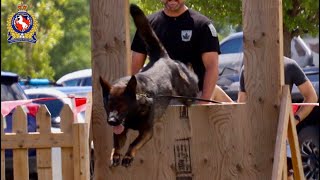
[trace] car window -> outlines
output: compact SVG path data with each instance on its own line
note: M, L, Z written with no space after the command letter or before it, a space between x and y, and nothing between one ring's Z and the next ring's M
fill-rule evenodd
M238 53L243 52L243 45L242 36L238 38L237 38L227 41L226 42L221 44L220 47L221 54Z
M92 86L92 78L91 77L87 77L83 79L83 82L81 86Z
M78 86L80 83L80 79L71 79L73 80L68 80L63 82L64 86Z
M4 101L22 100L27 99L27 97L23 92L23 90L21 88L18 84L19 83L5 83L1 82L1 102Z
M34 103L42 104L46 105L48 110L50 113L52 118L58 117L59 116L64 104L64 102L58 99L54 99L56 100L45 100L37 101ZM38 98L56 98L56 97L44 94L40 94L39 93Z

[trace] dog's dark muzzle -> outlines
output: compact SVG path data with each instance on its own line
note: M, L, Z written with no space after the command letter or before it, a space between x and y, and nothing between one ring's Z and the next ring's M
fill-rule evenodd
M113 126L117 126L123 123L124 120L126 116L126 113L122 113L120 114L116 112L110 112L108 118L107 122L108 122L109 125Z

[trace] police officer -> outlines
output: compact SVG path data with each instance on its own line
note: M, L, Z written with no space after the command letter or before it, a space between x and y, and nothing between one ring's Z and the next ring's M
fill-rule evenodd
M166 49L171 59L178 60L191 67L197 75L199 80L200 98L207 99L211 99L216 83L218 76L218 56L220 53L220 48L217 33L212 21L203 15L187 7L184 0L161 0L164 5L164 9L157 12L149 16L148 18L151 25L159 39ZM137 33L136 34L131 45L132 55L132 74L137 73L142 67L145 62L146 57L148 53L144 43ZM198 101L201 103L208 103L206 102Z

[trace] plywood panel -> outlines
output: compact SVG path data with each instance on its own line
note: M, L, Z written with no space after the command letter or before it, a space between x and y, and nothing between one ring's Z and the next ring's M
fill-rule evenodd
M253 154L250 150L252 142L251 131L240 127L248 127L250 123L246 117L246 105L226 105L196 106L189 108L186 114L182 107L176 106L170 106L165 115L154 127L154 137L138 153L131 167L127 168L122 167L108 168L108 176L112 179L128 179L132 180L145 178L159 180L166 179L189 178L201 180L204 179L256 179L260 173L256 168L254 161ZM134 134L130 134L129 139L133 138ZM112 151L108 149L108 154ZM107 143L111 145L112 141Z
M275 0L258 1L252 0L243 0L245 63L246 69L245 76L249 102L245 105L225 105L199 106L191 107L187 116L181 118L180 107L170 107L162 121L155 124L155 133L153 138L138 154L131 168L118 167L114 168L108 168L112 141L112 133L105 120L105 113L103 109L101 90L98 79L100 75L109 80L124 76L131 63L124 63L127 57L129 48L125 33L128 29L124 22L127 22L127 0L119 1L112 0L108 1L91 1L91 23L93 80L93 101L92 122L96 161L95 166L95 179L162 179L271 179L273 157L275 146L280 102L281 88L283 84L282 39L282 7L281 1ZM129 140L137 134L130 134Z

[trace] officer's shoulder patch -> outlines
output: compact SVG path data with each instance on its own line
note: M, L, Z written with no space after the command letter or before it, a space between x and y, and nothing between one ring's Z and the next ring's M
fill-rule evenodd
M215 28L211 22L209 25L208 23L208 26L210 30L213 37L217 37L217 32Z

